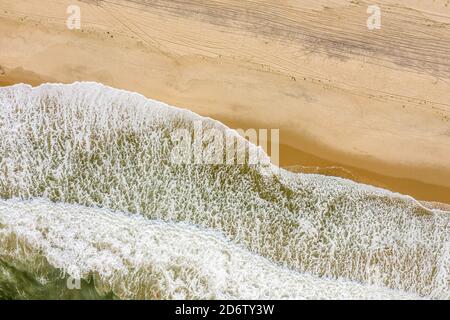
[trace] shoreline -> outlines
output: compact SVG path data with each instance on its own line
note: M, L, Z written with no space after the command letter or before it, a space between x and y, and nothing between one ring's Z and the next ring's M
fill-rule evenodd
M279 167L295 173L317 174L344 178L355 182L377 187L402 194L411 196L424 206L430 209L439 209L445 211L450 211L450 202L446 202L447 197L450 193L450 189L443 186L428 184L424 182L410 179L403 179L379 174L341 163L328 160L316 156L282 143L281 142L279 148L280 156ZM0 79L0 87L11 86L20 83L28 84L34 87L50 82L44 82L29 80L26 77L18 82L13 83L5 79ZM242 129L244 130L256 127L246 123L219 120L213 118L213 120L218 120L228 127L234 129ZM270 135L268 142L270 146ZM282 134L280 137L282 141Z
M280 128L280 167L299 166L306 170L347 177L348 171L355 181L373 185L412 196L416 199L450 204L450 95L449 91L450 75L446 71L450 51L431 51L435 47L444 46L450 36L450 25L442 22L443 17L450 17L450 7L434 20L428 9L426 19L421 17L420 5L409 13L419 17L414 27L395 20L412 42L428 50L429 70L418 60L411 58L418 54L407 42L402 44L407 54L393 52L392 56L371 47L361 48L362 53L352 51L353 41L347 33L360 40L370 37L380 46L390 46L392 41L403 41L391 29L389 17L405 18L404 11L409 10L405 0L383 2L403 5L391 7L382 38L369 34L358 26L337 24L332 16L344 16L354 23L366 15L363 5L348 3L324 10L325 0L316 3L304 1L305 7L275 8L285 15L286 23L301 29L292 15L305 22L315 36L325 37L320 28L340 28L343 33L336 33L343 46L333 47L327 38L312 52L308 38L285 39L285 32L270 34L264 29L248 31L245 21L260 17L237 17L233 25L219 25L209 19L216 11L202 12L202 19L193 17L177 8L170 11L159 8L149 11L121 0L115 4L74 1L81 7L85 21L81 30L73 31L65 28L65 7L73 1L60 0L47 7L34 0L25 3L5 1L0 10L0 31L6 35L0 42L0 87L23 82L35 86L45 82L71 83L75 81L96 81L116 88L137 92L145 96L213 118L232 128ZM430 33L430 38L414 38L418 30ZM277 26L279 22L274 14L269 22ZM234 1L229 0L229 6L240 10ZM437 34L447 38L436 41ZM252 6L251 2L243 2L243 6Z

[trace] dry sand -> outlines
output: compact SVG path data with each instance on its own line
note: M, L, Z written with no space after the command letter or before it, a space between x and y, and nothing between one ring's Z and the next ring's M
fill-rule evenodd
M45 82L69 83L87 79L131 91L217 119L232 127L253 128L279 128L281 133L281 164L294 170L339 175L411 195L419 199L450 203L450 0L423 1L413 0L358 1L304 0L161 0L157 1L89 0L0 0L0 86L22 82L36 85ZM382 29L370 31L366 25L367 7L375 2L382 8ZM65 26L68 6L73 4L81 6L81 30L70 30Z

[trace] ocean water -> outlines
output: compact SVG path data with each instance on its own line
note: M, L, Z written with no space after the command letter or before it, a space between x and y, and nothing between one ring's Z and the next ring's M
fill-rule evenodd
M49 84L35 88L25 85L17 85L0 89L0 298L140 298L144 299L173 298L362 298L426 298L449 299L450 239L449 212L427 209L410 197L339 178L288 172L269 163L267 155L220 122L131 93L95 83L76 83L71 85ZM170 155L177 146L171 135L176 129L184 129L195 135L195 124L200 121L204 128L213 128L238 141L261 159L259 164L244 163L237 165L174 164ZM67 289L68 278L82 278L80 290ZM202 147L207 157L213 144L205 141Z

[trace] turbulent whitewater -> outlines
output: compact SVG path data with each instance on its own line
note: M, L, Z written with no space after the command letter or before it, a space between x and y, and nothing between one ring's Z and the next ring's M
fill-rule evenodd
M9 265L19 269L21 265L28 265L27 269L39 283L51 282L53 270L49 265L65 271L75 278L88 278L89 274L94 274L92 279L98 292L111 293L120 298L142 298L149 299L162 298L195 299L276 298L280 299L291 298L303 299L312 298L332 299L337 298L394 298L401 299L418 297L413 295L374 286L366 286L355 283L325 279L289 271L229 243L219 234L202 230L186 224L164 223L160 221L148 220L139 215L133 216L105 210L53 203L41 200L22 202L11 200L0 202L1 222L8 226L0 234L3 245L0 252ZM31 295L25 287L25 297Z
M276 168L265 160L259 164L221 165L173 164L170 153L176 146L170 134L180 127L194 132L194 122L202 121L204 127L221 130L225 135L241 139L236 132L211 119L149 99L137 94L111 88L95 83L76 83L71 85L49 84L34 88L23 84L0 89L0 198L0 294L4 297L31 297L49 295L48 291L57 292L62 296L69 295L62 280L65 276L82 277L85 297L152 298L405 298L425 297L449 299L450 240L449 213L425 208L412 198L339 178L292 173ZM245 142L249 150L267 159L255 146Z

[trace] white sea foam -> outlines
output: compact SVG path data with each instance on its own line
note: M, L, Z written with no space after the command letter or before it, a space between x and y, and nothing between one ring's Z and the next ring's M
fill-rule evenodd
M57 204L44 200L20 201L14 200L0 201L0 257L10 265L27 266L26 271L36 278L52 281L39 261L44 257L50 265L77 278L87 278L93 274L96 288L101 292L111 291L120 298L163 299L342 299L417 299L418 296L375 286L364 285L347 281L324 279L305 274L296 273L280 267L265 259L228 242L219 234L182 223L168 223L146 219L138 216L73 205Z
M301 273L307 272L315 275L356 281L442 299L450 299L449 280L449 213L428 210L411 198L376 188L354 183L348 180L317 175L294 174L281 170L279 175L273 174L273 166L262 163L258 165L175 165L170 162L170 153L174 146L169 134L175 129L184 128L191 130L193 121L203 120L203 127L215 127L231 135L237 134L216 121L133 94L94 83L77 83L70 85L44 85L37 88L21 85L0 89L0 194L3 199L16 197L27 198L43 197L53 201L100 207L140 214L150 219L185 222L220 232L228 239L251 251L279 264Z

